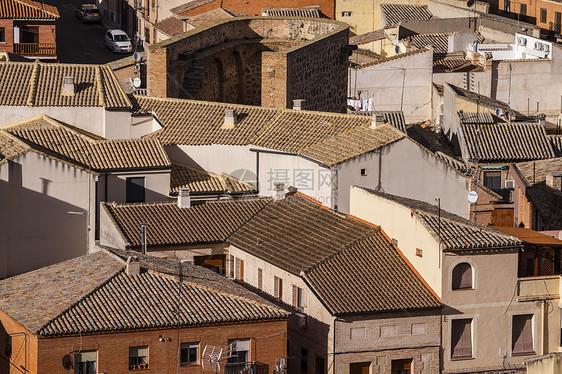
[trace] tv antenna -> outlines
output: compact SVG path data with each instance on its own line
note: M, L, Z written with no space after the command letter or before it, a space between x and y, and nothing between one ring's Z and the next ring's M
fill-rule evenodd
M288 357L282 357L276 362L274 371L272 372L275 374L287 374L287 361Z
M220 373L220 362L235 356L233 353L236 349L236 341L223 348L218 347L214 346L206 345L203 351L202 358L202 369L208 371L213 371L216 373Z

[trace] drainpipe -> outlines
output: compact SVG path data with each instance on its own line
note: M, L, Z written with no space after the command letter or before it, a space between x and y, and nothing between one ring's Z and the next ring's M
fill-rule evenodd
M546 319L545 312L545 304L546 304L544 299L541 300L540 312L541 316L540 333L540 338L539 355L544 355L545 353L545 317Z
M336 364L336 327L337 315L334 319L333 328L333 345L332 349L333 355L333 360L332 364L333 370L332 369L333 374L336 374L336 368L335 370Z

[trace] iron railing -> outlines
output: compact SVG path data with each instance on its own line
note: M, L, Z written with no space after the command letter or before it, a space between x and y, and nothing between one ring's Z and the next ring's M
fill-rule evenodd
M56 56L56 43L15 43L14 46L14 54L25 55L50 56Z

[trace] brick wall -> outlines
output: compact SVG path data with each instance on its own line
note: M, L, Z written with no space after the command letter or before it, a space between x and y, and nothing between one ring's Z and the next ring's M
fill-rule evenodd
M277 19L247 18L217 22L205 28L194 30L182 38L161 43L150 48L147 57L147 84L149 95L278 107L283 108L292 107L292 99L306 99L308 109L340 112L345 111L347 79L347 55L342 50L348 43L348 28L345 24L333 21L321 21L313 19Z
M28 333L26 340L24 335L13 336L13 347L17 354L13 356L14 364L18 366L22 365L32 373L43 373L47 374L65 372L61 364L64 356L79 351L98 350L98 372L129 373L129 347L138 346L148 346L150 369L138 370L144 373L170 373L176 371L177 329L164 329L148 331L51 338L38 338ZM180 331L180 342L200 342L200 355L207 344L222 347L227 345L229 339L242 339L251 338L250 359L268 364L270 374L278 359L286 356L286 336L287 328L286 321L270 321L254 323L186 328ZM12 335L25 330L17 323L0 311L1 326ZM180 373L204 373L200 365L180 366ZM159 341L160 336L171 341Z
M9 53L13 52L13 21L10 19L0 19L0 28L4 28L5 36L5 41L4 43L0 43L0 51L11 52Z
M26 329L10 317L0 310L0 373L18 373L22 372L15 368L24 368L30 373L37 373L37 338ZM11 366L6 359L6 349L7 335L11 336L12 348L12 354L10 358Z

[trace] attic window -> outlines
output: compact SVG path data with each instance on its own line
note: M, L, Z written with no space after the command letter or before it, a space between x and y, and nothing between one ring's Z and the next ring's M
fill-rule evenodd
M367 172L365 168L363 168L360 170L361 176L366 176L367 174Z
M352 16L352 11L342 11L341 13L342 17L348 17Z

